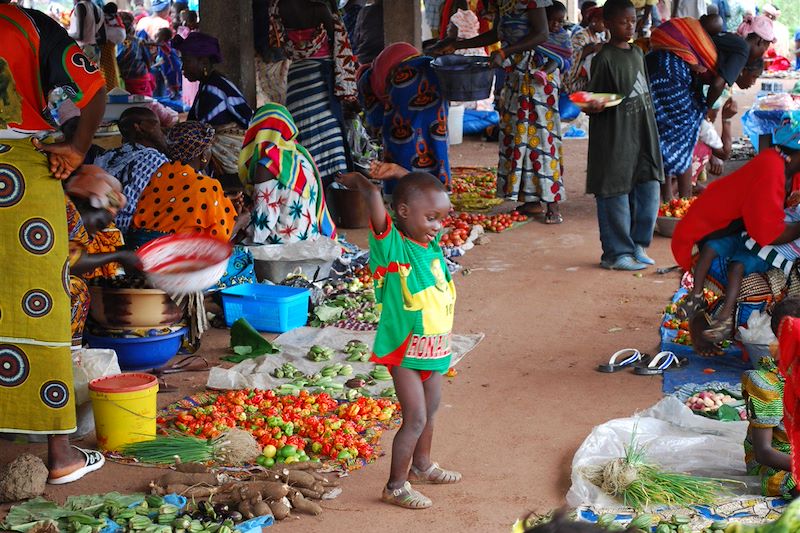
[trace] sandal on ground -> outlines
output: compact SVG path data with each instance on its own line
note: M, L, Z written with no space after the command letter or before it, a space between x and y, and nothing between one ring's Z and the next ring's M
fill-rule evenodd
M416 483L443 484L453 484L461 481L462 476L459 472L442 469L437 463L432 462L429 468L424 471L418 469L412 465L409 474L409 481Z
M543 213L545 209L541 202L526 202L516 208L515 211L520 214L531 218L535 218Z
M411 487L411 485L407 480L401 488L392 490L387 487L384 488L381 500L387 503L408 509L426 509L432 507L432 501Z
M606 261L601 261L601 267L608 270L633 271L639 271L647 268L647 266L637 261L633 256L627 255L622 255L613 264Z
M662 351L648 359L644 359L638 364L634 366L633 373L639 375L660 375L667 371L677 370L687 366L689 362L687 358L676 356L672 351Z
M706 341L716 344L729 339L731 339L734 322L732 315L724 319L716 319L712 321L708 329L705 330L702 334Z
M86 450L73 445L72 447L82 453L85 458L84 466L80 467L69 474L56 478L51 478L47 480L47 484L60 485L70 483L78 480L82 478L87 474L99 469L104 465L105 461L103 454L94 450Z
M548 213L545 215L544 222L545 224L552 225L562 224L564 220L562 215L559 213Z
M676 317L682 320L690 320L701 311L705 310L707 303L705 297L701 294L689 293L678 306L676 312Z
M626 348L618 351L612 355L607 364L602 364L598 365L597 370L604 373L614 373L643 359L640 351L632 348ZM623 359L618 362L621 357Z

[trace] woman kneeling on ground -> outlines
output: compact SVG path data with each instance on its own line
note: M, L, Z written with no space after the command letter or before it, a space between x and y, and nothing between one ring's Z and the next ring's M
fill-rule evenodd
M718 313L718 319L709 324L694 320L707 307L703 294L704 282L718 254L709 243L724 238L728 239L737 238L736 246L725 252L725 268L738 257L751 253L745 246L742 232L747 232L749 238L758 246L785 244L800 238L800 222L786 222L785 205L791 193L800 189L800 124L787 124L775 132L773 138L774 148L763 151L739 170L712 183L695 201L676 227L672 239L672 250L676 260L681 267L694 273L694 287L679 307L680 314L692 322L692 336L694 348L699 354L710 355L720 353L713 341L723 326L729 330L735 325L731 319L742 285L745 270L736 270L727 274L725 303ZM692 254L694 245L708 252L699 254L696 264Z

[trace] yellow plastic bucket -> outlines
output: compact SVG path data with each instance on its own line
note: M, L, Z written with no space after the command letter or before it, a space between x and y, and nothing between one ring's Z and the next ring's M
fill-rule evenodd
M124 373L96 379L89 383L89 395L92 403L98 446L105 451L118 451L123 445L155 438L158 383L156 376L144 373Z

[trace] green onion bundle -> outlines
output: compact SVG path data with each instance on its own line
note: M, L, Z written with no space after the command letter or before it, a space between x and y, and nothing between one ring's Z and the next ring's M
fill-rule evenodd
M216 440L207 440L179 434L171 434L166 436L157 436L152 440L142 441L125 445L121 451L127 456L133 457L144 463L161 464L172 464L176 462L188 463L192 462L202 463L214 460L216 456Z
M695 505L710 505L716 502L719 496L727 492L725 485L730 481L664 471L659 467L646 462L645 449L633 440L626 448L626 455L602 465L595 465L583 468L582 474L591 482L602 489L607 494L622 500L623 504L638 511L657 505L684 507Z

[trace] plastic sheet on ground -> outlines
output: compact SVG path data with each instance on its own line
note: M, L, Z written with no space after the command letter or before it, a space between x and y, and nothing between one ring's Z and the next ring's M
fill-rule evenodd
M317 260L327 260L332 261L340 257L342 252L341 246L335 241L326 237L319 238L278 245L263 244L246 246L252 253L255 260L268 261L294 261Z
M630 443L634 432L637 444L646 446L646 456L649 462L659 465L668 471L683 472L695 475L736 480L748 483L739 489L733 488L734 493L755 494L760 493L757 478L746 476L743 445L747 429L747 422L722 422L694 415L691 410L674 397L666 397L654 406L632 417L612 420L595 427L579 448L573 459L571 479L572 485L567 495L567 502L571 507L590 506L605 508L619 507L621 504L585 478L581 473L582 468L591 465L601 465L625 455L625 447Z
M221 390L235 390L249 388L272 389L291 380L274 378L271 373L287 361L292 363L297 369L306 374L314 374L324 367L338 362L345 363L346 354L341 351L350 340L358 340L372 347L376 332L362 332L330 327L324 329L304 327L280 335L274 342L282 348L281 354L266 355L240 363L229 369L214 367L210 371L207 383L207 388ZM454 366L479 344L484 337L483 333L471 335L453 335L451 344L453 353L451 366ZM318 363L307 359L306 355L312 345L327 346L337 351L332 360ZM374 363L349 363L353 368L353 376L339 376L333 380L343 383L357 374L368 374L374 367ZM376 396L384 389L392 385L391 381L377 383L367 389Z

